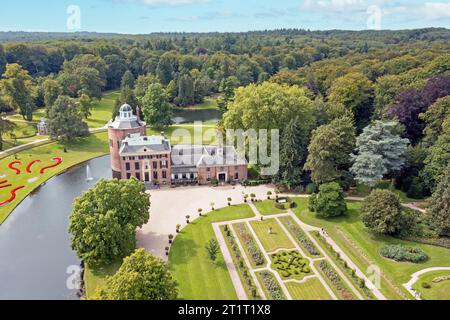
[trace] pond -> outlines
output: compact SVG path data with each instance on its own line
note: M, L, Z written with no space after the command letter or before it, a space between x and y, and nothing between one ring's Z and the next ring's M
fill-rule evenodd
M186 110L180 109L176 109L174 112L174 116L172 120L175 124L179 124L192 123L196 121L208 122L212 122L214 123L219 122L222 118L222 114L223 114L220 110L216 109L184 109Z
M95 184L101 178L111 178L110 159L108 155L79 165L58 176L54 177L23 201L0 227L0 299L32 299L51 300L78 299L76 289L68 289L67 282L75 272L69 268L75 268L81 264L75 253L71 250L69 235L67 231L73 200ZM87 171L91 172L93 180L87 182Z

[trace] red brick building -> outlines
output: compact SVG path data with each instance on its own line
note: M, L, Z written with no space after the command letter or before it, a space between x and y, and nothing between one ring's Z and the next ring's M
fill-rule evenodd
M108 128L112 170L114 178L127 179L134 177L149 184L158 185L167 185L181 183L190 183L197 182L201 184L207 184L216 179L220 183L246 180L248 175L246 158L238 156L233 146L226 146L178 145L172 147L169 140L163 134L159 136L146 136L146 124L133 114L130 106L125 104L120 108L119 116L108 124Z

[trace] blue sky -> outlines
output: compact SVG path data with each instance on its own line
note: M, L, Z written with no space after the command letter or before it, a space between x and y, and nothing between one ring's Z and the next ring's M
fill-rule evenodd
M80 11L80 31L129 33L137 34L164 31L208 32L213 31L229 32L283 28L300 28L316 30L337 29L364 30L368 28L397 29L406 29L428 27L450 27L450 0L437 1L407 0L233 0L48 0L13 0L11 1L2 1L0 15L0 31L74 31L66 26L68 18L74 16L67 13L68 6L75 5Z

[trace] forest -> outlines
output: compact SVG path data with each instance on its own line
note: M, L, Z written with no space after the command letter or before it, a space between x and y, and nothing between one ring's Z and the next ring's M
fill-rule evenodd
M450 53L450 30L431 28L416 30L394 31L314 31L289 29L241 33L187 33L136 35L124 35L85 33L74 34L9 32L0 33L0 91L0 109L2 113L17 111L27 120L32 120L36 108L47 108L47 116L67 112L78 118L80 136L88 131L81 121L89 115L89 101L102 98L103 92L120 89L121 95L115 108L126 101L134 107L140 105L148 124L160 128L171 124L170 117L173 107L184 107L200 103L207 97L217 97L219 106L225 113L221 124L222 128L276 128L281 130L281 169L274 181L290 188L316 189L319 184L337 181L346 190L357 183L373 187L386 178L411 197L423 198L433 193L447 168L450 157ZM3 116L0 134L6 134L11 127ZM73 129L67 138L78 135ZM78 106L81 112L72 112Z

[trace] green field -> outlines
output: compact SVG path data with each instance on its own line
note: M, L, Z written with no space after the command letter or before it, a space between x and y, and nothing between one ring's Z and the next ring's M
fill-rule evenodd
M112 91L103 94L103 97L99 100L93 100L91 107L91 115L86 121L90 129L91 128L99 128L104 127L107 123L112 117L112 112L115 104L115 100L120 96L120 91Z
M293 243L289 239L282 229L278 222L274 219L269 219L262 221L251 221L250 223L253 229L257 235L262 244L264 248L267 252L272 252L278 249L294 249L295 247ZM270 228L272 228L272 232L270 235L269 232Z
M322 284L318 278L308 278L305 282L301 283L293 282L289 282L285 283L286 286L293 299L298 300L332 300L331 296Z
M118 261L105 267L97 269L92 269L87 266L85 268L84 278L86 293L87 298L92 298L96 294L98 289L99 289L103 286L105 282L107 277L115 274L120 267L123 261Z
M169 257L169 266L174 278L179 282L179 298L183 299L206 300L215 300L219 299L228 300L233 300L237 298L229 273L224 261L221 252L215 263L211 262L204 247L208 241L215 238L215 235L211 223L239 219L250 218L254 216L251 208L247 205L236 205L217 210L206 215L196 220L185 228L182 231L175 239Z
M254 204L255 206L262 215L273 215L278 214L287 213L287 209L279 209L275 207L276 202L273 200L264 200L266 201L256 202Z
M428 267L439 266L450 266L450 250L445 248L400 240L389 236L376 235L365 228L359 216L360 203L348 202L349 211L346 216L328 219L319 218L308 210L308 199L300 198L296 198L297 208L293 209L296 215L303 221L308 224L319 227L323 227L327 232L338 244L355 264L364 272L373 264L377 265L386 276L388 280L382 277L381 282L381 292L389 299L397 299L412 298L402 285L408 281L412 273ZM403 244L423 249L431 259L423 263L417 264L397 262L392 260L384 259L379 253L380 249L384 246L390 244Z
M433 282L433 279L440 277L450 277L450 271L435 271L423 274L413 286L413 289L417 291L421 294L421 298L424 300L450 300L450 279L442 281L437 283ZM424 282L429 284L432 288L424 288L422 285Z

